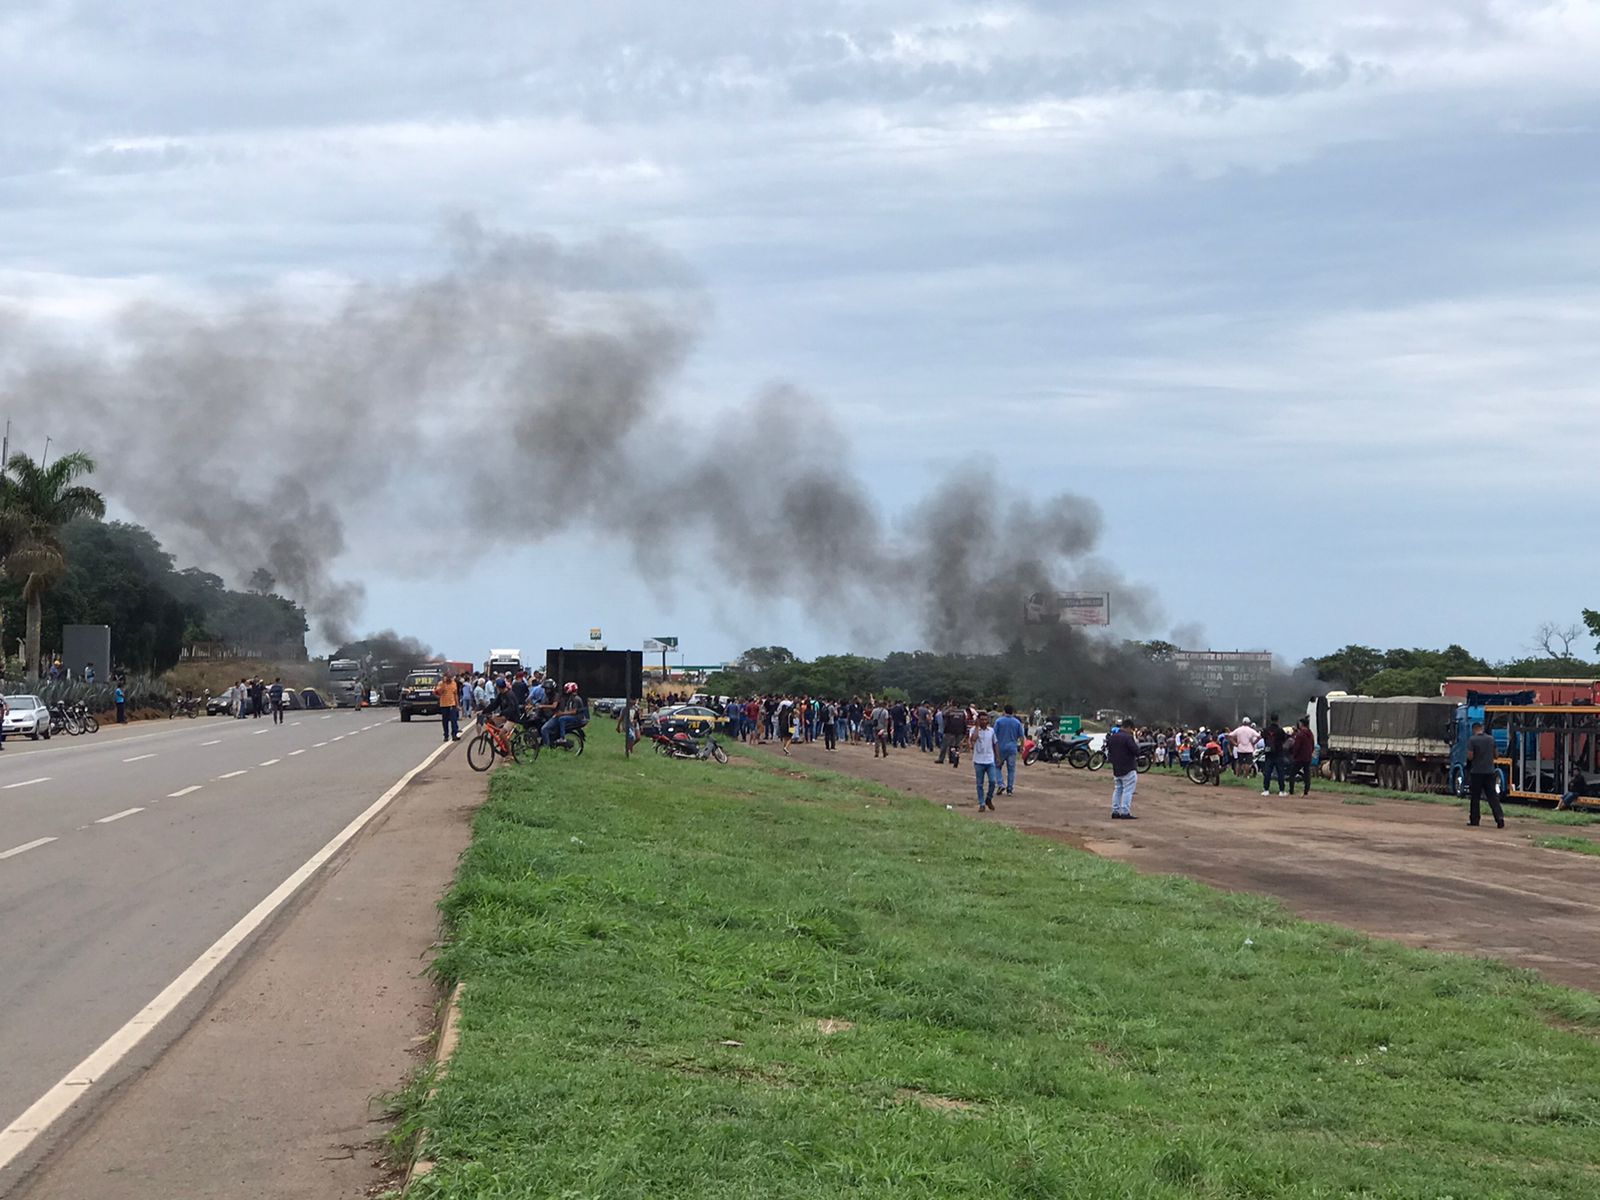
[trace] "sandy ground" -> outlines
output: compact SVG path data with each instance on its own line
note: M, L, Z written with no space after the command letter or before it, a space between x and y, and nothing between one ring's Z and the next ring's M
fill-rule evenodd
M1431 949L1490 956L1537 970L1555 982L1600 992L1600 858L1538 848L1533 839L1554 834L1589 836L1589 830L1509 817L1506 830L1497 830L1486 811L1481 827L1469 828L1463 808L1377 798L1371 805L1347 805L1345 792L1263 798L1252 789L1198 786L1179 776L1153 772L1140 778L1132 822L1110 820L1111 774L1051 765L1019 767L1016 796L1000 797L996 814L978 814L973 771L966 757L957 771L912 748L875 761L869 747L849 745L829 754L818 742L794 747L793 759L865 777L945 803L973 820L1001 820L1029 832L1066 841L1146 871L1186 875L1220 887L1274 895L1298 914Z

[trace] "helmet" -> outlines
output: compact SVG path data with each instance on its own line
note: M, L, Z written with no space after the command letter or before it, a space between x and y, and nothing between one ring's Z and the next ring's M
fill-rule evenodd
M564 687L564 692L569 695L576 694L579 690L578 684L575 682L568 682Z

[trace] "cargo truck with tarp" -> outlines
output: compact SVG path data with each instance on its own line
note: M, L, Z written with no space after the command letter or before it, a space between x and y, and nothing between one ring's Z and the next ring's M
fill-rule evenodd
M1453 747L1457 737L1458 701L1449 698L1408 696L1379 698L1333 692L1314 700L1308 708L1325 772L1336 781L1359 783L1399 791L1443 793L1448 790Z

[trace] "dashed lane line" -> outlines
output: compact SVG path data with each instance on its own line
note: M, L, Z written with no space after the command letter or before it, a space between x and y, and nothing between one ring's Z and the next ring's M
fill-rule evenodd
M220 744L221 739L204 742L200 744L203 748Z
M58 840L54 837L44 837L20 845L0 853L0 860L9 859Z
M52 777L37 777L37 778L16 782L9 784L3 785L3 790L9 790L33 785L49 781Z
M306 752L306 747L290 751L288 756L296 756Z
M259 767L268 767L278 763L282 760L278 758L270 759L258 764Z
M94 823L99 824L106 824L114 822L146 810L142 807L133 807L102 818L97 819Z
M168 798L180 798L201 790L202 785L190 785L175 792L168 794Z
M332 742L336 742L344 739L347 735L339 735L331 739Z
M156 753L147 753L123 759L123 763L131 763L156 757Z
M321 748L327 746L328 742L323 742L317 743L311 748Z
M248 773L248 769L241 769L221 775L217 779L221 780L229 779L241 776Z

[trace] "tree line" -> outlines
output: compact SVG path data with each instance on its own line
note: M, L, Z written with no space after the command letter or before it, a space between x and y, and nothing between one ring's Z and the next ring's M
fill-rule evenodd
M101 494L79 481L95 469L89 456L73 452L45 465L19 453L9 458L0 477L0 619L7 661L22 629L22 656L28 678L37 678L46 651L61 647L64 624L103 624L111 627L113 661L135 672L158 673L172 668L186 652L204 647L229 656L304 659L307 622L302 608L272 591L272 576L258 570L248 591L230 590L219 576L193 567L181 570L151 532L135 524L104 521L105 503Z

